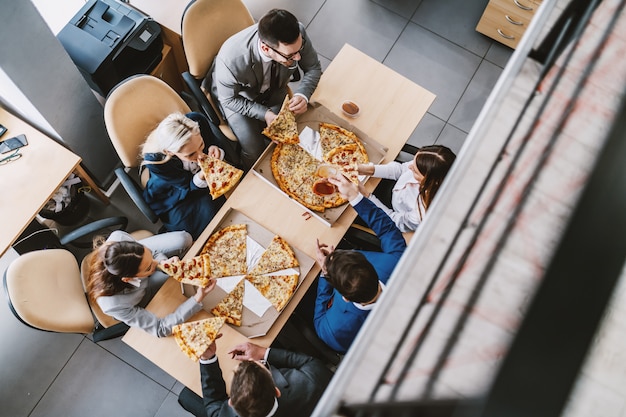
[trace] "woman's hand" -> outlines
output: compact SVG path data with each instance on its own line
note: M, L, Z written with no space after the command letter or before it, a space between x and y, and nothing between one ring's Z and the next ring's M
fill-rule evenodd
M214 145L211 145L208 149L208 155L214 158L219 159L220 159L221 155L221 153L220 148Z
M194 297L197 303L202 303L203 299L215 288L216 284L216 280L214 279L210 279L209 283L205 288L199 287L198 288L196 293Z
M359 194L359 190L358 185L350 181L342 174L339 174L334 177L328 178L328 181L332 184L336 186L341 196L349 201L351 201L356 198Z
M375 172L374 165L372 164L358 164L357 170L359 175L365 175L370 176L374 175L374 170Z

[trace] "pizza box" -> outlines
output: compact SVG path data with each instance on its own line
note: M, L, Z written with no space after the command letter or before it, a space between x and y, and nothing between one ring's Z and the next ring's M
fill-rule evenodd
M242 324L240 327L227 324L243 335L249 338L264 336L269 330L280 314L273 306L270 306L261 317L257 315L251 310L244 305L244 309L242 317ZM276 234L260 225L242 213L236 210L231 208L213 231L213 233L227 226L237 224L246 224L248 236L264 248L268 246ZM300 265L299 267L293 268L299 271L299 277L298 288L306 276L315 264L315 260L310 257L290 244ZM208 312L220 302L228 293L218 285L220 279L228 280L229 278L224 278L217 278L218 284L203 300L204 309ZM186 284L183 286L185 295L192 296L196 293L196 287L191 285ZM262 297L259 292L257 296Z
M370 161L376 164L381 162L387 153L388 149L373 139L341 117L333 113L324 106L318 103L310 103L308 111L296 117L299 133L306 127L318 132L320 122L332 123L350 131L354 132L363 144L366 150ZM271 158L276 145L272 142L253 166L252 170L255 174L275 188L284 195L288 197L292 202L311 214L312 216L328 226L332 226L341 215L348 205L347 203L338 207L327 209L323 212L318 212L311 210L303 205L299 202L290 198L285 192L280 189L275 180L271 168Z

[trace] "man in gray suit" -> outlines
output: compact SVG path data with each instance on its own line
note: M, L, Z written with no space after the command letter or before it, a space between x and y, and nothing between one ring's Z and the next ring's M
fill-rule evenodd
M200 358L203 399L187 388L182 389L178 400L182 407L196 416L217 417L253 417L310 416L333 374L321 361L306 355L275 348L265 348L248 342L236 346L229 352L234 358L242 361L235 370L231 384L230 399L227 395L225 385L216 355L216 346L214 342Z
M268 125L274 120L287 93L289 80L300 78L299 67L304 73L290 102L290 110L297 114L305 113L308 101L316 88L322 73L321 66L316 52L302 25L291 12L280 9L273 9L264 15L258 23L234 35L224 42L214 61L212 69L207 76L206 84L211 85L211 93L219 105L226 120L241 144L242 150L242 165L248 170L270 142L261 132Z

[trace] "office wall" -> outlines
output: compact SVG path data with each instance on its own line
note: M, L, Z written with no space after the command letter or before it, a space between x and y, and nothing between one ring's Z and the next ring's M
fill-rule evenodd
M107 135L104 123L102 106L95 96L82 76L37 10L30 1L16 0L0 0L1 9L0 18L0 68L32 105L13 109L24 115L34 124L42 117L54 131L50 133L83 158L83 166L91 174L98 185L106 189L114 179L113 171L120 163ZM24 99L12 94L10 89L3 89L1 98L4 103L23 103ZM33 107L40 115L35 114ZM41 126L45 131L47 126Z

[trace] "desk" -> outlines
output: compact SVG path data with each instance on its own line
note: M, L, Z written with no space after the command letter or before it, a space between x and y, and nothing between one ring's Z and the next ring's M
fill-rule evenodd
M361 116L349 121L390 149L384 160L389 161L394 159L435 98L433 94L384 66L351 46L345 45L324 73L312 100L318 101L338 113L342 101L349 98L357 102L361 108ZM306 219L301 208L253 173L249 173L242 180L220 211L188 252L187 257L197 254L229 208L237 209L267 229L282 236L292 245L315 259L316 239L329 244L337 244L357 215L353 208L348 208L330 228L314 218ZM173 337L157 339L137 328L131 328L122 340L186 386L201 394L199 366L181 353ZM320 270L316 265L305 278L291 301L266 335L252 340L256 344L267 346L271 344ZM177 282L170 278L146 308L160 316L170 313L185 299ZM228 325L222 328L223 336L217 344L217 351L226 384L230 387L231 371L238 362L229 358L226 352L235 344L245 342L246 338ZM210 317L209 313L201 310L192 320ZM371 179L365 187L372 190L378 181ZM371 79L377 79L375 90L362 88L371 85ZM353 68L359 68L359 74L353 74Z
M20 150L22 157L5 165L0 165L0 193L2 200L0 207L0 218L2 222L0 230L0 256L4 253L31 222L54 193L72 172L76 172L98 195L104 201L108 203L108 199L99 189L80 165L81 158L19 118L0 107L0 123L6 126L8 130L2 138L6 139L20 134L25 134L29 144Z

